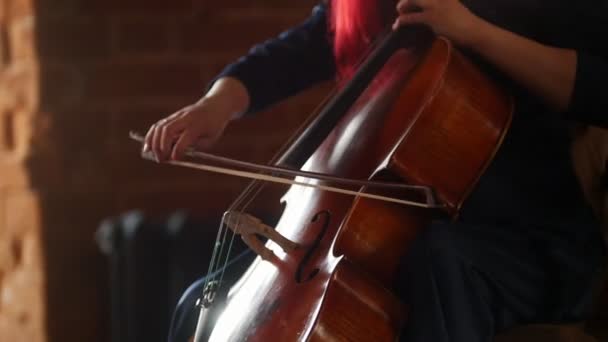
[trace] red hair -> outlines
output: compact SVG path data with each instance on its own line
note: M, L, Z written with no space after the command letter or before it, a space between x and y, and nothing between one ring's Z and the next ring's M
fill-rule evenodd
M390 13L386 7L391 5L394 1L378 0L331 0L330 14L330 27L334 37L334 54L339 76L342 78L348 78L353 72L360 61L365 55L370 45L376 37L387 25L388 19L386 13Z

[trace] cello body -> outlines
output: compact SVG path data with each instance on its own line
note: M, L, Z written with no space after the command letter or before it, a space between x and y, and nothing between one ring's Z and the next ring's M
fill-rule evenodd
M212 341L396 341L407 314L413 316L393 293L393 282L399 261L416 235L436 213L430 210L325 192L317 189L293 185L283 197L285 208L276 227L277 232L300 245L296 250L286 253L270 240L266 245L277 257L266 261L258 257L230 291L227 304L210 337ZM388 180L431 187L444 207L441 214L453 219L497 151L509 127L512 113L512 99L470 62L445 39L436 37L423 48L396 50L341 120L303 166L303 170L355 179ZM301 178L302 182L316 183L320 181Z

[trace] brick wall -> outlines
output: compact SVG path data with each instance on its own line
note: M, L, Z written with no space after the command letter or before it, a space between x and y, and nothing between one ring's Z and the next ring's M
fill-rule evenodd
M42 229L40 201L32 187L28 172L27 161L30 151L30 140L33 133L33 124L39 108L38 83L39 64L35 54L34 33L34 13L31 1L2 1L0 9L0 265L0 341L39 341L43 339L46 313L44 309L44 278L45 272L42 258L41 233Z
M177 208L191 208L201 215L218 215L242 189L246 181L154 164L139 159L137 146L127 139L129 129L145 130L151 123L196 100L210 79L227 63L243 53L254 43L267 38L307 16L314 1L242 0L225 1L160 0L0 0L0 341L106 341L108 336L107 325L108 298L104 260L92 239L100 219L137 207L159 215ZM286 102L254 119L246 119L231 126L215 152L259 162L268 160L288 134L319 101L328 87L322 87Z

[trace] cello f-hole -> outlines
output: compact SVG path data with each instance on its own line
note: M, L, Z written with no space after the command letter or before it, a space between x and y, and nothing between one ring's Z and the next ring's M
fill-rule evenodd
M306 266L312 257L315 251L319 246L321 241L326 233L328 227L330 222L331 216L331 212L325 210L315 214L310 222L312 224L316 223L321 222L321 228L314 241L298 265L297 270L295 275L295 279L297 283L301 283L306 282L311 280L318 274L319 270L318 268L313 269L305 278L304 275L304 270Z

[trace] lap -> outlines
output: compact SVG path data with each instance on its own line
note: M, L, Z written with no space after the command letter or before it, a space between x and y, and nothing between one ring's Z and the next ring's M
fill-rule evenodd
M585 314L591 301L591 286L603 264L604 252L601 235L592 229L576 231L577 227L569 229L550 229L545 227L506 225L486 225L455 222L435 222L417 237L403 261L396 290L405 302L411 301L407 296L420 296L429 285L420 274L429 270L433 271L438 295L444 296L443 306L459 302L453 298L462 297L465 292L476 292L494 322L497 331L519 324L538 323L554 323L580 320ZM192 285L184 294L175 312L172 324L171 342L185 342L194 333L198 311L194 306L204 286L204 278ZM252 253L227 271L226 288L243 273L252 258ZM454 305L452 316L464 316L467 309L460 305ZM434 298L417 299L423 306ZM407 294L412 289L421 291Z
M397 287L408 287L409 277L413 277L425 267L431 267L437 278L445 283L437 286L449 288L453 296L458 295L458 291L477 291L490 308L498 330L520 323L553 323L582 320L590 306L593 282L597 280L604 261L603 241L598 230L581 227L565 227L553 228L537 226L499 225L487 225L456 222L436 222L418 236L403 263L403 274ZM452 280L454 272L466 274L466 281L459 285Z

